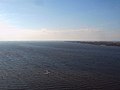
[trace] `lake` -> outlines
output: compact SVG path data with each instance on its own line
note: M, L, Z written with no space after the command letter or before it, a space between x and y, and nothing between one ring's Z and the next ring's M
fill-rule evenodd
M43 41L37 42L39 41L31 42L33 41L15 42L11 42L7 41L9 42L0 42L0 90L120 90L120 47L110 46L104 46L92 45L81 43L77 43L58 41Z

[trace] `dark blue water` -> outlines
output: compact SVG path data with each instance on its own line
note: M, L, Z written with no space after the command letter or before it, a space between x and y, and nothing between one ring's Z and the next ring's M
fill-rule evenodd
M0 89L3 90L120 90L120 47L106 46L89 45L80 43L64 42L49 42L45 41L43 42L0 42Z

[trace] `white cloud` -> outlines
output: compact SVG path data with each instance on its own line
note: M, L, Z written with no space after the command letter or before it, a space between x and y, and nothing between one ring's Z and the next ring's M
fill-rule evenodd
M39 30L29 30L19 29L13 26L6 23L0 22L0 39L1 41L5 40L9 41L7 40L120 40L120 32L114 31L106 31L95 29L90 29L86 28L76 29L75 30L71 29L70 30L68 29L49 29L43 28Z

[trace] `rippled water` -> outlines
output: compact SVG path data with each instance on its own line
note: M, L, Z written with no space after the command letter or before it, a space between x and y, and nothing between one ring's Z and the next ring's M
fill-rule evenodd
M0 42L0 90L120 90L120 47L100 46L94 45L90 45L78 43L64 42Z

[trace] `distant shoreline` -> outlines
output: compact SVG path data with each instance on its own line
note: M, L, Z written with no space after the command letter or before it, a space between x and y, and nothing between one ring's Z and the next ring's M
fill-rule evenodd
M120 47L120 41L115 41L117 42L111 41L66 41L68 42L79 43L90 44L103 46L116 46Z

